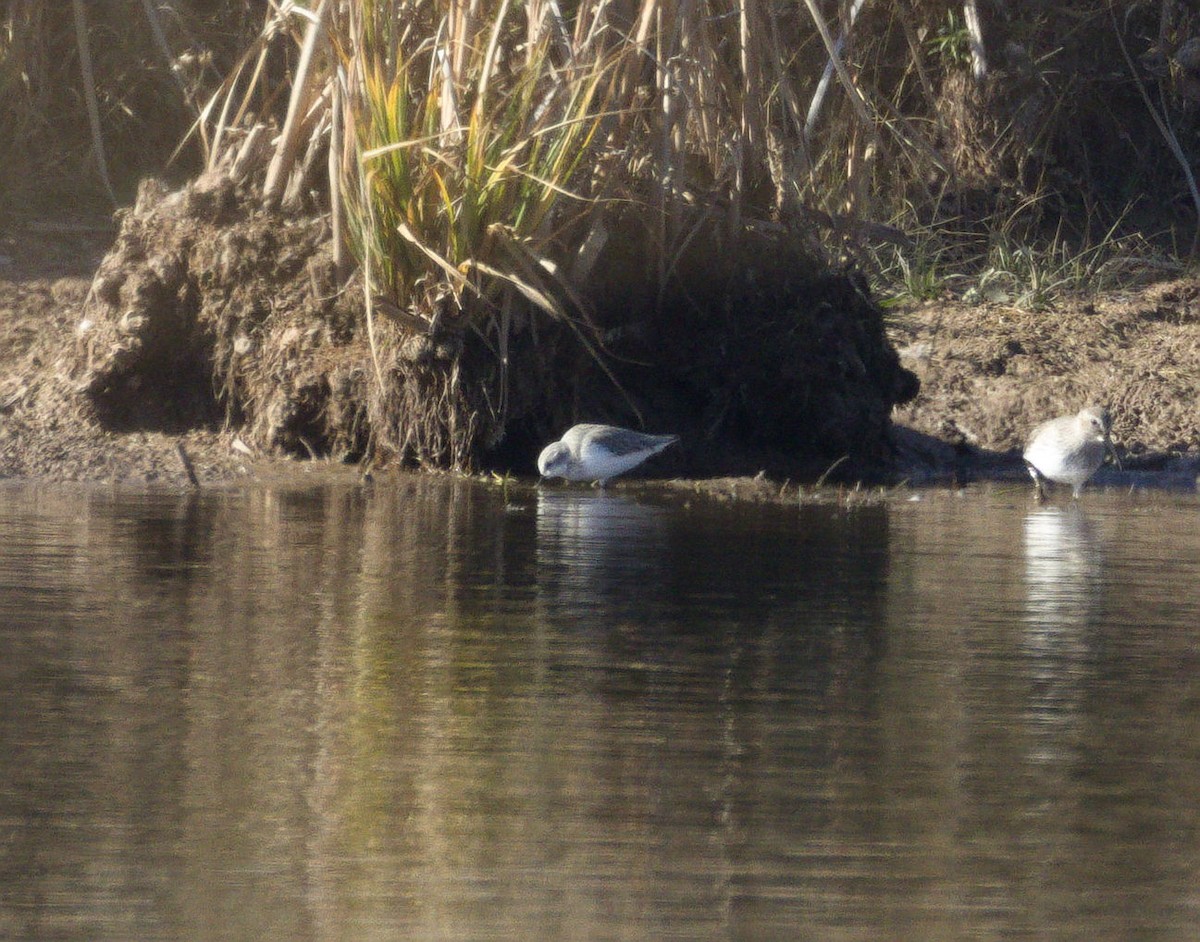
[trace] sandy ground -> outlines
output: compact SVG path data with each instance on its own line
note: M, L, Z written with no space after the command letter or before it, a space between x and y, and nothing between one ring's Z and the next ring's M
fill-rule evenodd
M1103 297L1062 299L1050 310L1031 312L1000 304L972 306L957 302L928 303L901 313L890 333L905 365L920 377L923 389L915 401L894 411L896 437L902 456L918 478L944 476L948 468L956 478L1025 479L1019 453L1032 427L1050 417L1073 413L1091 403L1107 405L1113 417L1113 439L1124 469L1104 468L1097 476L1097 483L1195 488L1200 456L1200 278L1191 276L1155 282Z
M904 364L919 375L923 389L915 401L895 412L893 480L917 484L1023 479L1019 448L1030 428L1047 417L1075 411L1089 402L1107 403L1114 416L1114 435L1124 470L1102 469L1098 483L1195 488L1200 460L1200 277L1154 283L1104 298L1060 300L1051 311L1027 312L998 302L977 307L950 300L926 303L894 314L890 332ZM301 464L255 455L228 429L117 433L105 430L92 414L73 374L82 308L94 272L115 231L102 220L25 227L0 237L0 477L189 484L183 451L202 484L274 475ZM763 500L782 492L781 482L749 478L707 484L717 494Z
M78 377L73 375L79 322L92 277L116 230L103 221L73 220L33 226L0 237L0 477L29 477L50 480L128 481L189 484L179 446L191 457L195 473L205 480L223 480L249 473L253 457L234 448L236 436L218 429L196 430L177 435L156 432L112 433L101 427L77 388Z

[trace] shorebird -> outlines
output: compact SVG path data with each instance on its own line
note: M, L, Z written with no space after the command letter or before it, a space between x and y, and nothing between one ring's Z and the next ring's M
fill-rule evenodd
M1044 483L1048 481L1073 485L1073 498L1078 499L1084 484L1102 464L1110 452L1117 461L1110 438L1111 420L1108 411L1100 406L1089 406L1072 416L1064 416L1047 421L1036 427L1023 454L1025 462L1034 481L1037 500L1045 498Z
M565 432L560 440L545 447L538 458L538 470L543 477L560 477L570 481L593 481L604 487L608 480L631 469L679 440L679 436L646 434L618 427L599 424L577 424Z

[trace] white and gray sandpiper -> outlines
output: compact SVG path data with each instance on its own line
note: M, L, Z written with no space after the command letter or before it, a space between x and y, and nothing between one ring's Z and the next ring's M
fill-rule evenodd
M1117 461L1110 438L1111 418L1106 408L1092 404L1074 415L1056 418L1040 424L1034 429L1023 456L1028 469L1034 481L1036 497L1040 500L1045 498L1044 485L1046 481L1071 485L1074 499L1079 497L1083 486L1102 465L1108 453Z
M575 425L565 432L560 440L545 447L538 458L538 472L545 477L560 477L570 481L592 481L603 485L610 479L632 469L679 440L679 436L671 434L664 435L648 434L609 425L584 423Z

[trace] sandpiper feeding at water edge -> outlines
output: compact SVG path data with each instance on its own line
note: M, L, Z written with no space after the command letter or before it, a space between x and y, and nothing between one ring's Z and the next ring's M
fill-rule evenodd
M1075 415L1059 417L1038 425L1034 430L1023 456L1035 484L1035 493L1038 500L1045 499L1044 482L1049 481L1072 485L1074 498L1078 498L1084 484L1103 463L1107 453L1119 462L1110 440L1111 420L1108 411L1100 406L1088 406Z
M538 458L538 470L543 477L560 477L570 481L592 481L604 486L609 479L630 470L679 440L679 436L646 434L618 427L599 424L577 424L564 433L560 440L545 447Z

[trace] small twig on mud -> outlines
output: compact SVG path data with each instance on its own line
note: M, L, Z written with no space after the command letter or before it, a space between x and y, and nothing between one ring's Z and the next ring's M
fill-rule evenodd
M838 459L819 477L814 486L819 488L823 485L827 478L839 465L848 460L849 456L848 455L844 455Z
M321 457L310 442L303 436L297 434L297 438L300 443L306 450L311 461L316 461Z
M182 442L183 441L176 442L176 450L189 482L193 488L200 488L200 483L195 471L194 466Z

